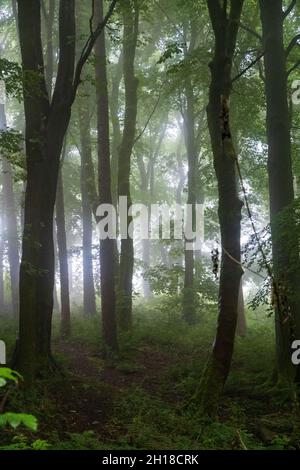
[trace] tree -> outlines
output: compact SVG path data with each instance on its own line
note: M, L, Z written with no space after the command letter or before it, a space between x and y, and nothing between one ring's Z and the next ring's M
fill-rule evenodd
M17 317L19 310L19 249L18 232L14 190L13 185L13 173L12 166L9 160L3 156L2 161L2 167L3 175L2 179L3 189L3 200L5 227L5 234L8 246L8 256L10 276L12 307L14 316ZM4 104L0 104L0 130L6 130L6 118Z
M300 335L300 306L299 285L300 279L299 250L297 234L295 227L295 215L291 212L289 219L289 228L283 227L280 218L284 211L291 208L294 200L293 177L291 150L290 121L287 90L286 52L283 39L283 25L284 17L282 0L276 0L271 4L265 0L260 0L260 6L263 35L265 79L265 88L267 107L266 123L267 127L269 194L273 266L275 298L275 319L276 341L277 373L279 382L293 382L295 371L290 358L292 340ZM287 296L288 302L288 308L285 304Z
M91 185L96 192L95 183L95 177L92 159L91 146L90 124L91 118L88 98L87 100L79 99L78 114L80 134L80 141L81 173L80 177L81 189L82 211L82 242L83 250L82 254L83 264L83 310L86 315L96 315L96 303L94 279L93 266L92 239L93 225L93 219L92 202L90 196L90 189Z
M60 168L57 185L56 204L56 215L57 237L58 254L60 274L60 287L61 309L61 335L64 337L68 337L71 332L71 315L70 306L69 283L68 258L67 244L65 219L64 196L63 178L62 173L62 168Z
M238 313L238 302L240 282L242 271L240 264L241 254L240 244L241 202L238 194L236 165L237 159L230 127L230 107L229 102L232 85L231 77L232 65L236 44L243 4L243 0L232 0L230 3L226 1L213 3L208 1L207 3L215 38L215 46L213 59L210 64L211 76L207 114L214 160L214 166L218 183L219 205L218 211L221 235L222 255L219 290L219 310L217 331L211 354L202 377L199 394L201 410L209 415L215 415L218 407L220 396L229 373L233 351Z
M187 188L188 192L187 203L192 208L191 215L191 220L193 228L195 228L195 210L197 199L197 175L198 153L196 137L195 114L195 100L192 81L190 74L184 79L185 108L183 114L184 139L187 152L188 168L188 177ZM195 308L196 304L194 282L194 250L186 247L193 244L194 240L190 240L186 238L185 243L184 257L185 261L183 297L183 317L188 323L192 324L195 320ZM188 60L195 47L197 37L196 20L190 20L190 42L188 47L185 42L184 49L185 60Z
M26 128L25 132L26 146L27 180L25 199L24 230L22 244L22 257L20 273L20 326L18 346L16 353L16 360L18 368L30 386L40 370L51 366L51 324L53 305L54 266L53 233L53 216L62 148L71 113L71 109L80 81L82 69L91 52L97 38L102 31L113 11L116 1L112 1L109 11L104 21L91 33L79 59L75 67L75 0L61 0L59 11L59 47L58 69L52 100L47 93L41 36L41 21L40 2L36 0L18 0L18 21L23 73L25 78L24 85L24 101ZM30 92L28 88L34 86L34 93Z
M101 34L95 44L96 64L96 85L97 107L98 153L98 179L99 203L112 205L110 154L108 90L106 66L106 54L105 35ZM118 350L116 318L115 267L115 260L114 239L108 237L100 241L100 261L101 283L101 301L102 323L104 342L107 352ZM101 0L96 4L95 13L96 21L100 23L103 21L103 0Z
M134 143L136 128L138 80L135 75L134 64L138 35L139 15L138 0L130 0L127 5L122 6L124 26L123 39L123 71L125 91L125 110L123 134L119 149L118 170L118 196L127 198L127 213L132 203L131 199L130 186L131 155ZM132 321L132 285L134 258L133 239L128 235L126 238L121 239L121 245L118 292L118 319L121 328L125 330L130 329ZM127 225L123 230L128 231L129 224L132 224L132 218L129 214L127 220ZM122 226L122 214L120 214L120 223Z

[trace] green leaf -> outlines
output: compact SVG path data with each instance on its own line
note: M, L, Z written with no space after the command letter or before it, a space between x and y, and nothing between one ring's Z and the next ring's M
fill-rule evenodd
M21 414L21 418L22 422L25 426L33 431L36 431L38 426L38 423L36 417L30 414Z
M8 413L0 414L0 427L4 427L5 425L9 425L13 428L15 429L21 424L22 424L33 431L36 431L38 425L37 420L33 415L21 413L17 413L7 412Z
M0 377L0 387L2 387L6 385L7 381L3 378Z
M16 383L23 377L18 373L19 372L14 371L9 368L3 367L4 368L0 368L0 377L5 379L10 380Z

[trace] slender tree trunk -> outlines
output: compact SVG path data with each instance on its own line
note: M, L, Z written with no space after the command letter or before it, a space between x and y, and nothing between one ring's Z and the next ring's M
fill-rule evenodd
M265 86L267 105L268 168L271 230L274 277L282 297L276 307L275 314L276 348L278 381L293 381L295 371L290 359L293 336L300 337L300 305L299 284L300 280L299 265L299 248L294 223L294 215L290 213L289 222L291 226L283 231L280 222L280 214L292 204L294 200L293 179L291 153L290 120L288 105L286 59L283 38L283 0L275 0L271 3L265 0L260 0L261 17L263 31L265 74ZM291 319L286 309L282 304L286 295L291 313Z
M68 259L67 244L65 220L64 195L62 169L60 169L58 179L56 199L56 214L57 236L58 254L60 273L60 286L61 308L61 332L62 336L67 337L71 334L71 316L70 307L69 284Z
M138 158L138 164L140 175L140 188L141 192L147 200L144 200L144 202L147 206L148 212L148 223L150 227L151 213L151 203L150 205L151 198L149 185L150 181L150 160L146 169L146 166L143 157ZM149 281L147 278L147 271L150 266L150 249L151 251L150 239L141 239L142 254L143 270L142 274L143 278L142 283L144 298L147 299L151 297L151 291Z
M117 209L118 201L118 168L119 148L122 138L119 116L119 94L120 86L123 74L123 53L121 52L112 77L111 84L110 111L111 115L112 131L111 160L111 173L112 195L112 200L115 208ZM119 271L119 256L117 240L114 241L115 265L115 273L116 285L118 285ZM116 229L118 234L118 219L116 222Z
M209 93L209 102L207 111L214 161L214 165L218 183L219 203L219 218L221 235L222 253L219 293L219 312L217 332L211 355L204 371L200 387L200 408L203 413L214 416L217 412L220 396L230 370L238 313L238 301L240 282L242 271L241 266L226 255L225 250L236 260L240 261L241 253L240 244L241 202L238 195L236 167L236 155L230 129L230 114L229 101L231 89L231 78L232 62L235 49L241 14L243 4L243 0L231 0L230 5L230 10L228 14L228 2L207 2L210 16L215 36L215 46L214 57L210 65L211 73L211 83Z
M123 53L121 52L118 62L115 67L112 79L111 95L110 100L110 105L112 128L112 141L111 162L112 184L112 196L115 207L117 206L118 194L118 166L119 146L121 142L122 137L120 125L119 114L119 93L123 72Z
M142 259L144 268L143 269L143 283L142 281L143 289L143 294L145 299L150 299L152 296L152 292L150 286L149 280L147 278L147 270L149 269L150 265L150 251L151 247L149 239L143 239L142 242Z
M108 94L106 63L106 53L105 34L101 34L95 45L96 63L96 79L97 113L98 145L98 175L99 197L99 203L112 205L111 178L110 155ZM104 342L108 353L112 351L116 352L118 348L117 331L116 312L115 281L115 259L114 246L115 240L107 238L100 241L100 263L101 285L101 301L102 323ZM103 0L96 3L95 14L98 22L101 22L103 18Z
M5 300L4 285L4 236L3 231L2 229L0 236L0 314L3 314L6 310ZM2 191L0 202L0 217L2 221L3 219L3 193ZM2 176L1 179L2 181Z
M8 245L8 255L11 286L11 292L13 313L16 318L19 312L19 268L20 270L19 252L18 231L15 204L15 200L13 186L13 181L12 168L10 162L3 158L3 170L4 174L3 181L3 185L5 204L6 233Z
M194 229L195 227L196 184L198 155L195 132L195 121L194 100L195 102L191 77L187 76L185 79L185 92L186 108L183 114L184 128L184 139L187 152L188 170L188 184L187 182L188 193L187 204L192 207L192 218L191 222ZM194 283L194 240L185 239L184 261L185 259L184 282L183 296L182 305L182 314L183 318L187 323L191 324L195 322L196 310L196 293ZM189 47L185 47L185 59L187 59L194 49L196 40L196 24L193 19L191 22L191 35ZM192 245L192 249L188 249L188 245Z
M53 307L55 311L59 311L60 307L58 299L57 288L56 282L57 264L57 251L58 253L57 244L57 238L56 227L54 223L53 228L53 233L54 253L54 257L55 271L54 282L53 301Z
M95 177L92 159L90 130L89 126L90 120L89 105L81 100L78 110L80 132L81 178L82 217L83 253L83 302L84 314L89 315L96 315L96 298L94 281L93 264L92 244L93 224L93 214L90 195L90 186L93 186L93 192L95 192Z
M127 212L131 205L130 182L131 158L135 135L136 128L138 80L135 76L134 67L134 63L138 32L139 12L136 0L132 0L128 5L123 6L124 31L123 36L123 69L125 89L125 113L123 134L121 143L119 149L118 174L118 191L119 197L123 196L127 197ZM127 330L131 329L132 319L132 285L134 258L133 239L129 237L121 239L121 251L120 258L118 300L118 314L119 324L122 329ZM132 217L128 215L127 222L127 228L132 222ZM120 215L122 224L122 213Z
M176 150L177 172L179 177L175 196L176 204L182 206L182 199L184 187L185 186L186 176L183 163L182 146L183 145L182 132L181 132L178 138L177 146ZM173 258L172 262L181 267L183 267L184 263L183 259L184 247L184 241L180 240L175 240L174 243L175 251L176 255L171 258ZM179 283L180 280L178 275L178 293L182 289ZM183 131L183 129L180 130Z
M185 142L187 151L188 163L188 193L187 204L192 207L192 225L195 226L196 183L197 167L198 155L195 136L194 98L191 81L187 78L185 89L187 106L184 118L184 128ZM195 323L196 307L196 295L194 283L194 249L188 249L187 245L194 245L194 240L185 239L184 261L185 259L184 281L182 314L185 321L190 324Z
M14 190L13 185L13 176L12 167L9 161L3 156L2 160L3 178L2 176L3 191L3 199L5 222L5 234L7 239L8 249L8 256L10 276L12 307L14 316L17 317L19 310L19 257L18 234L17 218L16 214ZM0 129L6 129L6 119L4 105L0 103Z
M244 297L243 292L243 286L242 279L241 279L239 291L238 306L238 314L236 332L237 335L242 337L246 336L247 329L247 325L245 313Z

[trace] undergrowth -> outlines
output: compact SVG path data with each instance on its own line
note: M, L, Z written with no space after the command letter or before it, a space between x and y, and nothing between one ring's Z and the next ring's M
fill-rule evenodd
M198 323L191 327L183 323L180 317L180 309L173 306L170 313L166 299L157 299L146 304L138 303L135 308L135 321L133 333L120 336L121 351L119 357L107 363L97 355L101 349L101 325L98 318L85 318L78 314L73 315L71 338L66 341L74 347L80 346L87 355L96 372L93 377L83 376L70 367L71 359L60 352L55 358L63 365L66 374L64 378L50 378L40 384L35 397L26 402L26 409L37 416L39 423L39 432L11 431L0 434L1 449L145 449L149 450L164 449L299 449L299 419L291 404L268 392L267 384L274 366L274 344L273 321L263 312L247 312L248 331L245 337L237 338L231 372L224 393L218 420L208 421L199 416L194 398L205 362L212 344L216 323L216 307L210 304L198 313ZM11 322L1 320L1 329L10 339L8 344L13 344L14 332ZM58 318L54 319L54 351L60 343ZM11 398L11 407L20 407L24 400L20 394ZM93 406L100 408L102 419L93 417ZM92 417L88 422L84 399L89 404L89 413ZM67 408L72 397L73 402L74 411Z

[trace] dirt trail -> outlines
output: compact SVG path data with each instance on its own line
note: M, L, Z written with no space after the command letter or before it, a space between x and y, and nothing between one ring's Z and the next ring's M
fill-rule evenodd
M123 360L115 364L105 361L98 355L92 352L87 346L73 342L58 341L54 346L54 352L63 359L63 368L65 372L65 377L56 382L51 391L51 395L55 403L55 408L59 414L56 418L58 422L58 427L69 432L81 432L92 429L99 434L107 435L106 425L109 421L116 401L124 388L135 385L143 388L151 394L160 394L161 385L173 358L145 346L134 355L134 360ZM45 431L48 424L45 422Z

